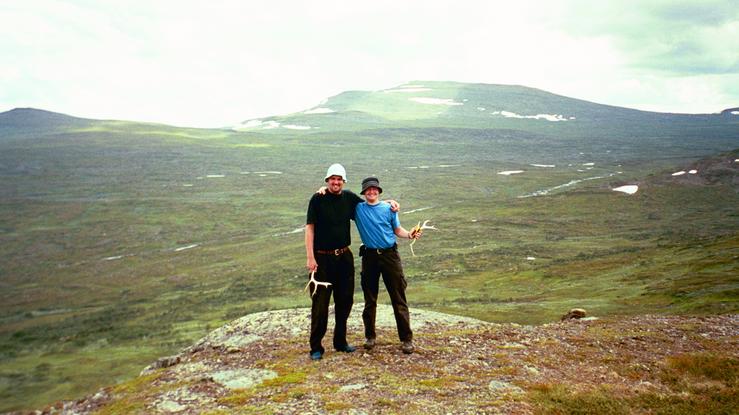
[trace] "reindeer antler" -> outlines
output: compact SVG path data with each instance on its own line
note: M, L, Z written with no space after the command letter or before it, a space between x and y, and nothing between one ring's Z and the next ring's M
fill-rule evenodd
M434 226L427 226L427 223L431 220L425 220L421 226L420 225L420 229L428 229L439 230Z
M304 287L304 291L307 291L310 286L311 282L312 283L314 284L314 288L313 288L311 293L311 297L313 297L317 291L318 285L321 285L327 287L333 284L326 282L322 282L315 280L314 275L315 277L315 271L312 271L310 275L310 279L305 288Z
M430 226L426 224L431 220L425 220L422 225L420 221L419 221L417 225L412 228L411 233L417 232L421 231L425 229L429 229L438 230L435 226ZM415 254L413 250L413 245L416 241L418 239L414 239L409 245L413 256L415 257Z

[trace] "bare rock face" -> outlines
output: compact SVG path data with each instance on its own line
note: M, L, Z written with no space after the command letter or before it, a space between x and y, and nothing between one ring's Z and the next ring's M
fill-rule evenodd
M310 309L301 308L270 311L251 314L238 319L215 330L182 353L186 354L196 352L207 348L237 352L241 350L248 349L251 344L274 337L285 337L302 338L307 343L307 330L310 325ZM463 324L467 326L487 325L492 324L476 319L423 310L411 309L410 312L413 330L420 329L432 324ZM391 306L379 304L376 319L376 328L394 328L396 324ZM349 330L360 333L364 331L360 312L355 311L350 316L348 323ZM323 343L330 344L331 327L333 322L333 305L330 309L329 329Z
M212 379L225 387L232 390L249 388L259 384L266 379L273 379L279 375L275 372L270 370L248 369L236 369L232 370L226 370L213 373Z
M561 317L561 321L563 321L573 319L581 319L586 317L587 313L585 309L579 308L573 308Z

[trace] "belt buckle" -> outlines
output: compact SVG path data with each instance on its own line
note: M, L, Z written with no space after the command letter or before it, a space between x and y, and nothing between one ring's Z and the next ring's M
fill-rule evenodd
M335 256L339 256L342 252L340 251L343 249L339 248L341 249L336 249L334 250L334 254Z

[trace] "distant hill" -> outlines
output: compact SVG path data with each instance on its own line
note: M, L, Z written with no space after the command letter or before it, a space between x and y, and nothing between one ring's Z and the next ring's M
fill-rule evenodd
M274 130L279 127L306 131L316 128L326 128L350 130L376 128L381 120L387 125L402 126L437 126L477 128L514 129L529 131L556 131L569 135L593 134L592 127L596 125L608 125L611 133L629 126L644 128L665 128L667 135L676 128L704 123L720 124L731 123L739 130L739 118L723 117L718 114L676 114L651 112L600 104L554 94L538 89L515 85L473 84L451 82L416 81L379 91L349 91L329 98L318 106L299 113L245 121L234 127L240 129Z
M58 131L61 129L78 127L90 124L93 120L75 117L64 114L39 109L29 108L17 108L6 112L0 113L0 141L4 138L15 136L26 136L30 133L49 132Z
M24 126L29 127L43 125L53 125L66 124L72 122L83 122L88 120L59 113L33 108L16 108L6 112L0 113L0 125L7 126Z
M41 127L50 128L78 124L88 123L92 120L44 110L31 108L17 108L12 110L0 113L0 127L28 128Z

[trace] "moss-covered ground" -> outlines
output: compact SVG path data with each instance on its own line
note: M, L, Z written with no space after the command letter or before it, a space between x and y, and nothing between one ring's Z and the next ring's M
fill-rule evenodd
M59 399L72 399L134 376L156 357L172 354L226 322L251 312L306 305L303 232L307 202L329 164L339 161L349 168L348 188L357 191L362 176L379 175L386 197L401 202L401 223L407 227L428 218L440 231L427 231L411 255L406 242L400 242L411 306L475 317L486 321L537 324L553 321L572 307L584 307L597 316L651 313L704 315L736 313L738 307L739 225L735 175L716 181L699 173L694 181L670 177L673 171L687 169L699 160L693 142L682 147L660 147L661 137L635 143L573 137L557 141L544 135L502 130L475 130L432 128L382 129L347 133L328 130L310 135L197 130L100 121L87 127L26 137L5 136L0 155L0 411L36 408ZM612 186L637 182L641 188L634 196L613 192ZM521 169L523 174L504 176L496 172ZM520 197L553 188L546 196ZM556 164L555 168L534 167L531 163ZM736 151L718 157L734 161ZM355 252L360 239L353 233Z

